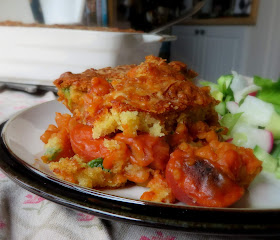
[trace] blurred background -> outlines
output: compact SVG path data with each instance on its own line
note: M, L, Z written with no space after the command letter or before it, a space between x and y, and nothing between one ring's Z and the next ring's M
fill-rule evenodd
M182 61L199 73L200 78L210 81L215 81L220 75L230 73L232 69L247 76L258 75L277 80L280 76L280 4L280 0L207 0L203 8L191 18L165 30L162 34L175 35L178 40L164 42L161 47L159 55L169 60L177 60ZM8 20L27 24L38 23L47 25L58 24L75 26L80 25L91 27L105 27L125 29L129 28L145 32L149 32L155 28L175 19L181 16L195 5L200 0L144 0L140 1L134 0L0 0L0 22L4 23Z

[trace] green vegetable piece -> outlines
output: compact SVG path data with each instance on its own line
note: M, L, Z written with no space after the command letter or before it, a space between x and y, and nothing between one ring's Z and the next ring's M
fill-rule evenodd
M97 167L101 167L103 170L103 158L99 158L92 160L89 162L88 161L88 166L92 168Z
M218 85L212 82L206 81L202 81L199 83L203 86L209 86L211 89L211 91L215 91L219 90L219 89Z
M223 99L223 93L219 91L215 90L216 91L211 92L212 97L219 101L222 101Z
M273 152L272 150L271 155L275 158L280 159L280 144L278 143L277 145L273 147Z
M232 143L238 146L243 146L247 143L248 139L246 135L247 134L241 133L237 132L239 133L234 133L233 135L233 139Z
M280 179L280 167L277 167L276 171L275 169L275 174L276 178Z
M47 149L44 154L48 159L48 161L53 161L62 150L61 149L53 148L47 148Z
M260 99L266 102L268 102L274 104L280 105L280 88L276 88L272 89L265 88L259 91L258 92L256 96Z
M224 102L220 102L219 104L215 106L215 111L221 115L222 116L226 114L226 103Z
M277 163L278 163L277 159L272 156L263 149L261 147L257 146L254 149L254 153L257 158L263 162L262 164L263 170L274 173L276 171L277 167Z
M232 81L233 77L233 75L223 75L217 80L218 82L218 84L216 84L212 82L206 81L202 81L200 84L203 86L209 86L211 89L211 94L216 100L221 101L225 101L225 102L234 100L233 93L231 89L230 90L230 85Z
M233 75L231 74L229 75L224 75L220 77L217 81L218 85L220 91L224 94L228 93L228 90L232 81L233 77Z
M225 99L225 102L232 101L234 101L234 99L233 95L227 95Z
M273 112L271 116L271 118L269 122L266 126L265 129L271 132L272 132L274 139L280 139L280 115L276 114L278 113Z
M280 78L277 82L274 82L270 79L268 79L262 78L258 76L254 76L254 84L263 88L272 88L276 86L279 86L280 88L280 80L279 82Z
M61 90L67 100L68 106L71 110L72 104L71 96L70 91L70 87L66 88L64 88Z
M254 83L262 88L263 89L259 90L256 96L260 99L267 102L278 105L280 105L280 79L276 82L271 81L273 80L263 78L256 76L254 78ZM280 111L279 108L276 107L277 110L275 111L279 112Z
M229 134L233 128L243 113L242 112L240 113L233 114L229 113L225 114L224 117L220 120L220 124L223 126L227 127L229 130Z
M273 104L274 109L276 113L280 115L280 105L276 104Z
M222 76L217 80L219 89L223 94L224 95L223 99L225 102L229 101L233 101L234 99L233 92L230 87L231 84L233 79L233 75L231 74L229 75L224 75Z
M212 97L219 101L222 101L224 96L222 92L220 90L218 85L212 82L207 81L203 81L199 83L203 86L208 86L212 89L211 90L210 92Z

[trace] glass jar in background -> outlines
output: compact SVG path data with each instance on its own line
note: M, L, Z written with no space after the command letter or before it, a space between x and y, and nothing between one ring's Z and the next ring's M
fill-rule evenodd
M31 2L31 6L38 6L38 10L39 12L41 8L42 16L42 18L45 24L49 25L56 24L80 24L82 23L85 6L86 1L84 0L38 0L32 0ZM36 14L36 9L32 9L34 14L35 12Z

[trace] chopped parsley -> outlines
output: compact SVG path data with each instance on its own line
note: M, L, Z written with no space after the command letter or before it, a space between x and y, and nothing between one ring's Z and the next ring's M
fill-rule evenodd
M68 87L69 88L65 88L61 89L62 92L67 100L67 102L70 109L72 105L71 97L70 94L71 96L70 92L70 88Z
M103 158L97 158L93 160L91 160L91 161L87 163L89 167L93 168L97 167L101 167L102 169L103 170L109 172L111 171L109 169L105 169L103 166Z
M88 166L92 168L97 167L101 167L103 170L103 158L97 158L93 160L92 159L89 163L88 161Z
M62 150L60 149L52 148L48 148L45 153L44 155L48 158L48 161L53 161L58 155Z

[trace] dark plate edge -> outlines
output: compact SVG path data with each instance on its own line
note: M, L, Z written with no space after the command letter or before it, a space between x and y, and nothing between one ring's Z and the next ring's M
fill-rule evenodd
M4 133L5 129L7 125L12 120L16 118L23 113L33 108L36 108L41 105L48 104L49 102L44 102L21 111L14 115L11 119L6 121L2 127L0 124L0 131L1 141L3 142L4 148L8 151L10 158L11 158L33 172L36 175L40 175L40 176L72 190L82 192L80 193L90 194L91 196L105 198L103 199L108 199L135 205L143 205L147 206L149 205L153 207L157 206L158 207L168 207L174 209L178 209L181 211L188 210L203 211L207 212L208 211L212 212L214 211L221 212L219 211L226 212L274 212L279 212L280 217L280 208L278 209L273 208L269 209L264 208L260 209L238 208L212 208L197 206L176 205L172 204L162 203L158 203L146 201L125 197L121 197L113 194L107 193L97 189L91 189L84 187L78 186L80 185L70 183L66 181L50 175L42 171L27 163L13 152L8 145ZM57 100L52 100L51 102L57 102Z

